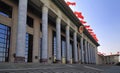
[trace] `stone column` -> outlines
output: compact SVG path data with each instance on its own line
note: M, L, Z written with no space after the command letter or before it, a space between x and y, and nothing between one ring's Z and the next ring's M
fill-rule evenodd
M91 47L91 43L90 45L90 63L92 63L92 54Z
M92 46L91 44L91 61L93 65L93 51L92 48L93 50Z
M84 61L86 65L86 53L88 53L86 51L87 47L86 49L87 43L85 39L85 43L84 41L85 45L84 46L85 51L84 49L85 53L85 58L84 56L85 60L85 61Z
M94 46L93 49L93 62L95 65L95 55Z
M83 44L83 37L81 37L81 53L82 63L84 63L84 55Z
M87 62L89 65L89 44L88 46L89 42L87 42Z
M77 42L77 34L78 33L74 32L74 63L78 63L78 55Z
M68 24L66 27L66 43L67 47L66 45L67 51L67 63L70 63L70 32Z
M95 56L96 60L95 61L97 65L98 63L98 56L97 52L98 54L97 47L95 45ZM104 61L104 63L105 63L105 62Z
M91 44L89 44L89 62L91 65Z
M91 59L92 57L91 61L92 59L92 65L93 63L94 58L93 55L93 46L91 44Z
M93 48L94 54L94 64L96 64L96 58L95 55L96 57L95 51L95 47Z
M79 42L79 63L81 63L81 44Z
M90 61L92 65L92 46L90 44Z
M38 63L39 61L39 55L40 49L39 51L40 45L40 21L37 19L35 19L34 22L34 27L33 40L33 58L32 56L33 60L31 60L35 63Z
M92 47L93 57L93 65L94 63L95 58L94 55L94 47Z
M56 53L57 51L56 61L57 63L61 63L61 19L58 17L56 21L56 33L57 45L56 43L57 48Z
M92 45L92 51L93 61L93 65L94 63L94 58L95 60L94 55L94 47Z
M42 48L41 52L42 50L42 55L41 62L46 63L47 63L48 59L48 8L45 6L43 6L42 11Z
M87 41L85 41L85 53L86 59L86 63L88 63L88 50Z
M88 49L88 65L89 63L89 41L87 45L88 47L87 51Z
M25 45L26 31L26 23L27 9L27 4L28 0L19 0L19 9L18 13L19 11L18 16L18 24L17 37L17 41L16 54L15 62L25 62Z
M92 45L91 46L91 61L93 65L93 56Z

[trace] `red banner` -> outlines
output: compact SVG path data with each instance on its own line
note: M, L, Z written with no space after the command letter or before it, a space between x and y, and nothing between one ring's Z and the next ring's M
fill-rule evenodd
M70 2L68 1L66 2L68 6L71 5L76 5L76 3L74 2Z

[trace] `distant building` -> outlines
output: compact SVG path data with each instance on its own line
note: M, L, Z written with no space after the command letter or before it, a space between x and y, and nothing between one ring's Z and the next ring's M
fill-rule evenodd
M83 26L84 30L83 33L79 33L79 28L83 25L73 12L67 5L64 0L0 0L0 62L14 62L39 63L65 63L63 64L70 63L79 63L96 64L97 62L97 48L99 44L90 34Z
M115 64L119 62L120 62L120 55L118 54L106 55L105 56L102 54L98 54L98 63L101 64Z
M104 55L102 54L98 54L98 64L105 64L104 59Z

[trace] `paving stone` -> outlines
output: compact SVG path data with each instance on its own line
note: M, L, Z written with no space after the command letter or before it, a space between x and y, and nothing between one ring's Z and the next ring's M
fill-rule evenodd
M42 64L37 64L39 63L33 64L24 64L26 63L20 64L8 63L8 64L6 63L4 64L0 64L0 73L120 73L120 67L116 66L110 66L102 65L104 66L94 65L90 65L76 64L44 64L46 65ZM4 69L8 69L9 70L4 70ZM99 71L102 70L104 71Z

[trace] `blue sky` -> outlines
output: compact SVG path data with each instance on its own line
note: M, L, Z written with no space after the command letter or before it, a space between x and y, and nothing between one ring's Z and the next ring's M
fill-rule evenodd
M85 17L85 21L86 21L88 25L90 25L93 30L96 35L97 33L97 36L99 40L100 46L98 47L98 51L108 54L110 54L110 52L115 53L120 52L120 0L68 0L66 1L76 2L76 6L69 6L73 8L73 11L78 11L82 12L83 16Z

